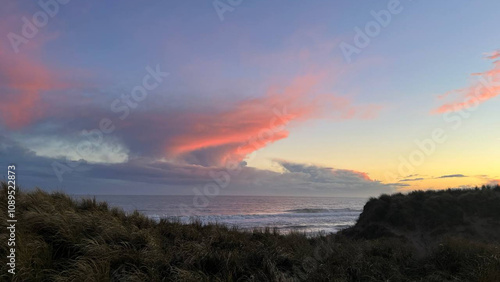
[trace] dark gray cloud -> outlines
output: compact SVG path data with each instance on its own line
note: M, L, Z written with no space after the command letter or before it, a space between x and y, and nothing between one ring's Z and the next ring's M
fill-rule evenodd
M357 171L331 168L314 165L297 163L281 160L274 160L284 168L285 173L275 173L266 177L262 177L261 184L266 185L273 186L273 181L281 184L288 189L293 189L307 191L313 191L319 194L327 195L350 196L368 196L379 195L383 193L390 193L395 191L395 185L388 184L384 184L379 181L370 179L366 173Z
M387 183L386 185L394 187L407 187L411 186L410 184L402 183Z
M0 135L0 166L5 167L10 164L16 164L18 184L25 188L32 188L36 186L49 190L62 190L66 192L80 194L179 194L192 195L195 188L202 190L204 186L217 183L215 179L221 175L228 176L227 187L221 187L220 194L247 195L292 195L315 196L349 196L366 197L392 192L397 185L388 185L370 179L365 173L289 162L281 160L276 162L284 169L284 173L247 167L242 163L230 169L223 167L210 167L157 161L153 159L141 158L131 159L123 163L111 164L80 162L69 161L63 158L54 158L38 156L34 153L17 142ZM54 163L61 177L60 182L54 167Z
M426 179L424 178L410 178L406 179L398 180L401 182L405 182L416 181L420 181Z
M449 175L445 175L437 177L438 178L456 178L467 177L466 175L460 174L453 174Z
M260 133L269 129L274 129L271 124L282 124L274 112L274 106L265 100L261 101L263 105L257 105L256 101L232 103L226 100L226 104L234 104L235 109L218 108L206 102L202 107L195 104L187 111L167 104L161 105L155 104L153 99L147 100L133 108L126 108L124 103L117 103L122 110L115 112L110 108L114 100L104 100L92 94L81 102L77 99L60 102L65 103L39 120L15 133L27 141L40 139L44 142L64 142L75 150L78 144L95 139L96 135L83 133L85 132L97 132L103 119L110 119L115 130L108 134L100 132L105 142L119 144L126 148L131 158L172 158L180 162L205 166L221 165L225 155L237 154L239 147L250 146L255 150L274 140L284 138L283 134L266 135L250 145L249 140L258 138ZM208 146L196 148L196 144L207 142ZM184 149L183 145L192 146Z

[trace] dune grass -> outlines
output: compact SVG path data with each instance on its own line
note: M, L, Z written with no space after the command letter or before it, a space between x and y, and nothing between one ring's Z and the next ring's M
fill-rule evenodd
M400 193L392 195L383 195L378 198L372 198L366 203L362 213L355 227L346 230L345 235L356 236L364 238L372 238L402 235L418 235L423 243L434 240L436 236L449 235L465 237L479 241L500 243L500 186L491 187L483 186L482 188L468 189L458 189L419 191L415 191L405 195Z
M27 281L410 281L500 281L500 245L493 242L479 241L451 236L443 237L430 249L423 254L418 252L412 242L400 236L379 237L370 239L342 234L309 238L303 234L295 233L281 235L271 229L244 231L220 225L202 225L199 221L188 224L165 220L155 221L137 212L126 214L121 210L91 199L75 200L62 193L48 193L41 190L17 193L17 243L16 248L17 262L15 275L7 274L7 266L2 262L0 280ZM7 233L1 232L0 238L0 256L5 258L7 254ZM6 212L6 184L2 183L0 208ZM373 200L367 204L362 220L374 211L369 206L374 204ZM377 201L389 197L400 201L408 195L381 196ZM2 212L0 218L1 229L6 229L6 213ZM379 221L385 221L388 214L381 211ZM487 190L498 196L498 187ZM485 192L479 189L467 191L473 193ZM442 194L428 194L425 198ZM444 197L453 192L442 192Z

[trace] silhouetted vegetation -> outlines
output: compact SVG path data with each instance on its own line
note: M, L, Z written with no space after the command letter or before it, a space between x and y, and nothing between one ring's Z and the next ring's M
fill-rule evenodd
M415 191L408 194L382 195L378 199L372 198L366 204L356 226L343 231L344 235L370 239L391 236L402 236L425 244L445 235L459 236L485 242L500 242L500 186L492 187L483 186L482 188L468 189L458 189L419 191Z
M219 225L185 224L165 220L155 221L137 212L127 215L121 210L93 200L77 201L62 193L47 193L40 190L17 193L17 264L15 277L7 272L7 266L2 263L1 280L30 281L305 281L500 281L500 251L496 236L488 242L481 232L479 240L472 240L479 228L454 234L434 232L443 226L459 230L460 225L465 230L477 220L483 228L494 228L500 217L500 187L483 189L416 192L405 195L382 196L367 203L357 225L339 234L309 238L302 234L279 235L275 230L245 232ZM423 250L409 237L416 231L427 234L423 230L431 231L435 243ZM6 212L6 187L3 182L0 208ZM0 247L1 256L5 258L8 244L2 243ZM6 214L1 212L2 231L6 229ZM0 241L7 242L7 234L2 232Z

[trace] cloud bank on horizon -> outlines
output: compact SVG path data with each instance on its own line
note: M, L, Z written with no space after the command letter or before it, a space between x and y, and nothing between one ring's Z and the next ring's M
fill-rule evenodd
M363 197L393 192L395 186L370 179L366 173L349 170L331 168L308 164L293 163L283 160L274 160L278 165L283 168L283 172L278 172L248 167L243 163L236 166L231 170L226 167L205 166L156 161L145 159L135 159L124 163L113 164L97 163L88 163L84 161L72 162L73 171L65 176L65 181L53 188L61 188L72 193L103 194L111 192L117 194L135 194L139 192L145 194L163 194L166 190L172 194L189 194L207 184L217 180L217 175L227 175L227 185L222 186L221 194L240 195L261 195L340 196ZM54 185L51 179L54 175L52 168L54 162L61 162L68 163L67 160L40 156L12 140L0 136L0 154L2 158L0 165L9 165L4 155L24 165L18 167L18 172L23 175L23 182L31 185L41 187Z

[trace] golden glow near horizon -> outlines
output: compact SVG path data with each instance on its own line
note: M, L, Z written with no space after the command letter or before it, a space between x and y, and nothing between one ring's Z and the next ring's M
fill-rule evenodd
M377 180L387 184L392 183L400 184L398 190L402 191L428 189L441 189L492 184L500 178L500 134L494 130L485 130L496 123L485 124L481 118L474 119L471 115L471 119L463 119L459 127L455 128L451 125L446 124L442 126L424 130L421 138L401 136L400 141L396 143L387 141L379 136L369 136L362 140L346 135L340 137L332 135L318 133L314 130L299 130L296 136L292 133L288 140L283 140L255 152L248 162L249 166L276 171L283 170L271 160L280 155L292 155L295 161L340 169L348 169L366 172L372 180ZM301 134L310 135L320 135L321 138L313 140L303 138ZM301 150L296 149L296 143L308 143L308 146ZM491 107L500 106L497 102L492 103ZM478 110L477 115L482 115Z

